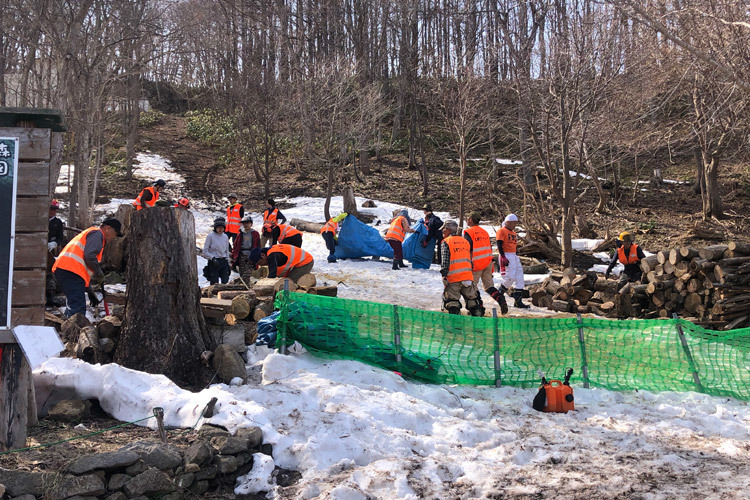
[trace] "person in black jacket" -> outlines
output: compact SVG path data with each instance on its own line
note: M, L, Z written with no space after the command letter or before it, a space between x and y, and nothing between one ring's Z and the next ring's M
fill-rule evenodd
M429 244L430 240L434 240L436 244L436 257L433 258L433 263L441 263L441 243L443 239L443 236L441 228L443 224L442 220L432 212L432 205L428 203L423 206L424 218L424 223L428 230L427 237L422 241L422 246L426 248Z
M57 212L59 208L59 202L54 199L50 202L49 212L48 235L47 269L46 278L46 307L53 307L62 304L55 301L55 294L57 287L57 283L52 270L56 257L65 245L64 225L61 219L57 217Z

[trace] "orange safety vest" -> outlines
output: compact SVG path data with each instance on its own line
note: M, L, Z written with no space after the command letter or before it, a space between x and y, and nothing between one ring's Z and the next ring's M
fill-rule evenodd
M386 235L385 239L394 239L402 242L404 241L405 233L403 227L404 216L397 216L391 223Z
M335 234L338 228L338 223L334 222L332 218L322 227L322 228L320 232L322 234L326 232L331 232Z
M620 246L617 251L618 253L618 261L624 265L634 264L639 261L637 254L638 246L635 244L631 244L630 251L626 257L625 253L624 246Z
M152 200L145 202L146 207L153 207L158 200L160 195L158 191L153 187L145 187L140 193L133 203L136 208L136 210L140 210L144 208L141 203L141 199L145 191L150 191L152 195Z
M469 243L463 237L453 235L443 240L447 244L450 254L450 263L447 278L450 283L454 283L467 280L472 282L473 278Z
M516 233L508 228L504 226L497 232L496 239L498 241L503 241L503 253L516 253L517 246L517 242L518 238Z
M282 267L277 269L277 277L287 277L290 271L294 268L303 266L313 261L312 255L301 249L291 245L283 244L278 244L273 246L268 250L267 254L280 253L287 257L287 262Z
M485 269L489 265L492 260L492 251L489 234L485 230L478 226L472 226L465 229L465 234L468 234L472 240L473 248L471 256L473 271L480 271Z
M278 238L278 242L281 243L285 238L293 236L299 234L303 234L298 230L290 225L282 224L278 226L280 229L280 234Z
M228 207L227 210L226 231L232 233L238 233L240 230L241 221L240 214L241 204L237 203L233 205Z
M74 273L83 278L85 282L85 286L89 286L91 277L93 276L93 272L87 266L84 259L84 253L87 237L93 231L101 231L101 229L95 226L89 228L76 236L65 246L60 254L57 258L52 270L53 272L58 269L62 269ZM103 237L103 243L102 248L97 256L97 260L101 263L105 241Z
M277 219L278 209L274 209L269 212L268 210L264 212L263 223L263 227L265 230L269 230L277 225Z

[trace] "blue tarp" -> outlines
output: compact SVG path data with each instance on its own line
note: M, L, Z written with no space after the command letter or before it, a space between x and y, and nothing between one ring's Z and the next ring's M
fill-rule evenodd
M416 269L428 269L432 262L435 244L435 239L431 240L425 248L421 246L423 241L427 238L428 230L424 224L422 219L411 226L415 232L408 235L403 244L403 252L404 258L412 263L412 267Z
M393 250L378 230L359 221L356 217L349 215L342 221L335 253L336 259L357 258L368 256L376 256L389 258L393 258Z

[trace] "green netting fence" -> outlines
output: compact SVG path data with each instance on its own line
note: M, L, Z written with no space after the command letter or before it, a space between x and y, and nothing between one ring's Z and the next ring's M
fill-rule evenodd
M407 377L433 383L534 387L539 381L538 370L544 371L549 378L562 378L567 367L574 367L573 384L617 390L691 391L750 400L750 328L719 332L703 329L685 320L610 320L586 318L504 318L459 316L386 304L280 291L277 297L279 337L278 346L291 345L295 340L313 353L328 357L358 360L401 373Z

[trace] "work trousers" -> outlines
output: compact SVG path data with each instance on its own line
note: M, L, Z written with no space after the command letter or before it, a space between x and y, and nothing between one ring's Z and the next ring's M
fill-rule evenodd
M212 258L208 263L208 278L211 285L215 284L221 281L222 284L226 284L228 281L230 273L230 268L228 259L224 258Z
M402 242L397 240L392 239L388 239L387 242L392 247L394 254L394 260L403 260Z
M509 263L504 269L501 266L502 285L509 290L512 286L517 290L523 290L525 286L523 268L520 259L516 253L512 253L506 252L504 256L508 259Z
M296 283L299 278L306 274L310 273L314 265L314 260L302 266L292 268L287 275L288 278Z
M443 304L445 309L452 314L459 314L461 306L460 298L463 297L468 311L474 315L475 311L482 307L482 301L480 297L479 292L475 285L472 281L462 281L453 283L449 283L444 280Z
M481 279L482 283L482 287L485 291L489 288L494 287L493 276L492 272L493 266L491 261L483 270L473 271L473 281L476 286Z
M57 281L61 286L66 297L66 305L65 316L70 317L77 313L81 313L85 315L86 311L86 287L84 279L75 273L62 269L57 269L54 273Z

